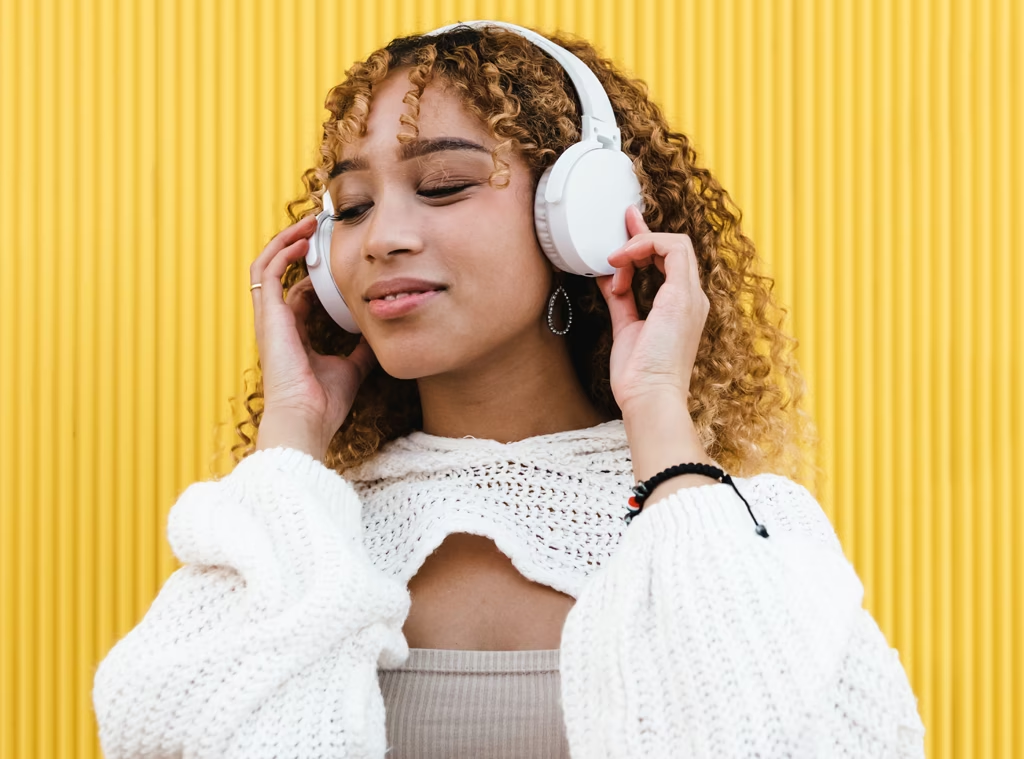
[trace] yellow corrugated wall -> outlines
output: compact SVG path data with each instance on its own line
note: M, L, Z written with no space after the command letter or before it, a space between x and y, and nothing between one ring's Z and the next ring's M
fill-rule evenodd
M95 667L114 642L137 623L176 564L165 540L166 512L187 484L210 477L215 423L227 420L243 369L254 362L247 266L273 233L288 224L283 205L300 191L299 173L314 162L326 92L349 64L395 36L470 18L493 18L584 35L645 81L744 212L744 227L765 257L797 338L829 476L820 497L866 587L865 603L901 656L920 701L929 757L1009 757L1024 752L1023 558L1024 502L1014 480L1024 472L1024 270L1024 151L1024 4L1015 0L737 0L670 2L364 2L0 0L0 614L0 754L5 758L99 756L90 692Z

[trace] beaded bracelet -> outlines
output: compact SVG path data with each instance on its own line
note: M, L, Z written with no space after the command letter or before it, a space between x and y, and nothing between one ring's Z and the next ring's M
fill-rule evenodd
M644 504L657 485L664 481L683 474L695 473L709 477L730 485L743 501L755 524L755 532L765 538L769 537L766 527L757 521L753 514L749 504L736 487L732 477L719 468L708 464L698 463L686 463L670 467L660 472L649 479L638 484L631 489L634 494L630 499L627 508L627 513L623 518L627 525L631 524L632 519L642 511Z

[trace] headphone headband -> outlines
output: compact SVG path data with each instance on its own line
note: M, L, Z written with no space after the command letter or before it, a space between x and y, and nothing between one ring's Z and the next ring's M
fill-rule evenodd
M579 97L583 112L581 141L598 140L605 147L617 150L621 149L621 137L610 101L603 87L594 72L577 56L530 29L510 23L484 20L453 23L423 34L423 36L439 34L464 26L479 28L491 26L505 29L520 34L552 56L563 67L573 84Z

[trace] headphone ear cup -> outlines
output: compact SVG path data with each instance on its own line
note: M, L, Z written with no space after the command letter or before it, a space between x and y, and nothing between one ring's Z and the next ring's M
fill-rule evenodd
M563 272L571 270L558 251L550 225L550 213L548 204L544 196L555 164L547 168L539 180L534 199L534 217L536 234L542 250L551 263Z
M615 268L608 263L608 257L629 240L625 219L626 208L631 204L643 211L641 188L630 158L623 152L591 147L586 143L579 143L568 150L540 178L534 202L534 216L537 238L547 258L560 270L582 276L606 276L614 273ZM552 181L556 183L551 201L546 200Z
M313 287L321 303L334 322L347 332L357 334L361 332L342 296L330 269L330 242L334 223L330 217L334 210L327 200L324 210L317 215L317 227L310 239L309 247L305 259Z

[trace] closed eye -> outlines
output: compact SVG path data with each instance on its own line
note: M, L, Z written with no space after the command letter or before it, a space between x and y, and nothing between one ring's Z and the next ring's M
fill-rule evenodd
M334 214L329 217L332 221L343 223L355 221L365 214L369 207L365 205L360 205L344 209L340 209ZM419 190L419 194L425 197L434 198L447 197L455 194L472 186L471 184L464 184L460 185L452 185Z
M442 197L454 194L471 186L468 183L463 185L452 185L420 190L420 194L429 197Z
M333 221L343 223L357 219L365 213L365 206L357 206L345 209L340 209L334 214L328 217Z

